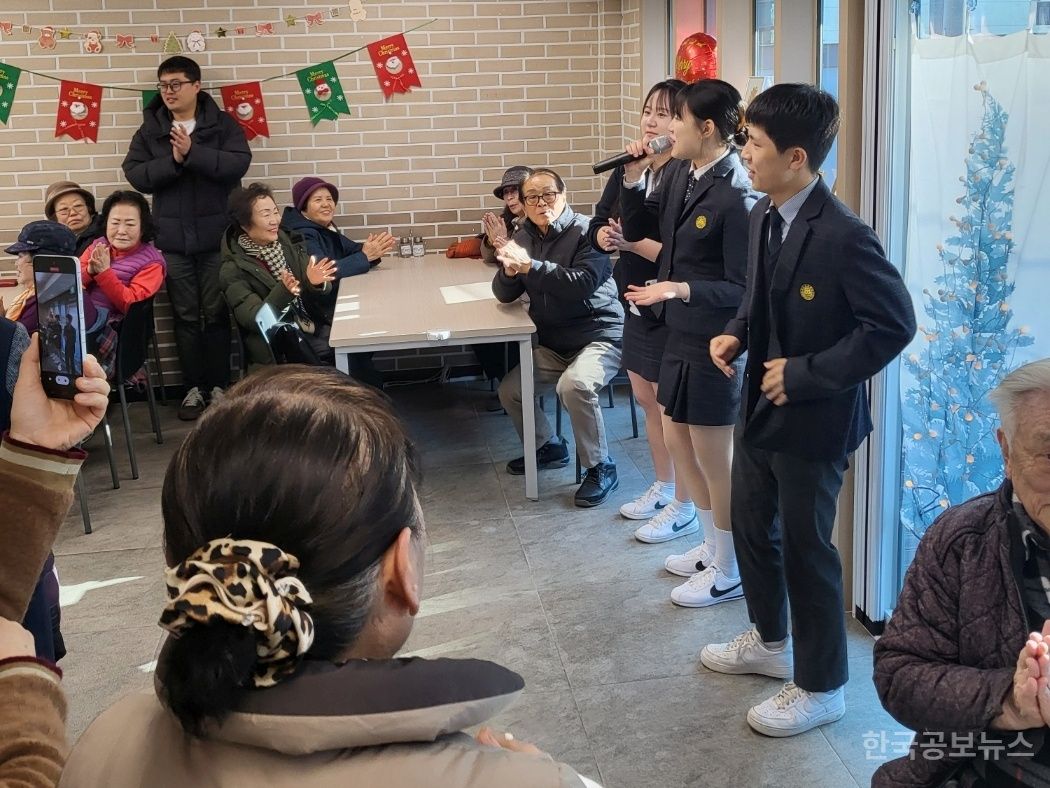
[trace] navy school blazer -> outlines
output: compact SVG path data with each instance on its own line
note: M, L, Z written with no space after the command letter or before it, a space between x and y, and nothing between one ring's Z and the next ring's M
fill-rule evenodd
M912 301L900 275L886 257L875 232L832 195L821 178L791 224L770 283L765 282L763 257L768 231L768 197L758 202L750 217L747 291L735 318L724 329L742 342L740 352L747 351L745 396L742 402L742 438L755 447L815 460L841 460L857 448L873 427L864 383L898 356L914 336L916 324ZM786 357L785 378L786 405L775 406L760 392L765 360Z
M701 176L693 189L687 204L684 200L690 175L690 162L678 159L668 163L661 188L646 198L641 188L624 188L621 193L625 219L643 227L644 219L636 216L640 210L648 214L651 235L663 243L658 260L658 280L690 283L689 303L676 299L654 305L653 309L674 330L700 336L704 341L721 333L727 321L735 315L744 297L747 262L748 215L760 196L753 189L737 153L732 151Z

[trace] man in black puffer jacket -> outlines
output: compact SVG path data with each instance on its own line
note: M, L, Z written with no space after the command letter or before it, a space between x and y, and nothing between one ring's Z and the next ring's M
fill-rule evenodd
M1006 465L1006 482L997 490L948 509L923 536L893 614L874 650L874 682L883 705L902 724L919 732L908 756L884 764L873 777L874 788L1003 788L1007 786L1045 786L1050 784L1050 746L1046 736L1050 719L1050 665L1044 657L1050 645L1050 359L1042 359L1011 372L991 395L1003 422L998 437Z
M127 179L138 191L153 195L153 217L157 244L167 260L167 289L173 307L176 344L186 390L178 418L193 421L204 411L206 397L219 396L230 380L230 324L218 277L220 262L219 241L229 221L225 211L229 194L240 182L251 162L251 153L241 126L218 106L208 93L201 91L201 73L197 62L179 55L162 62L158 70L158 95L143 109L144 122L134 136L122 166Z
M496 254L502 266L493 279L492 290L499 302L510 303L526 293L530 300L529 313L537 328L538 346L534 349L535 379L538 384L556 384L556 391L570 418L580 461L587 475L574 497L576 506L589 507L601 504L618 485L616 467L609 455L607 438L598 394L620 370L624 312L617 294L609 256L593 247L587 237L590 218L576 213L568 206L563 180L553 170L537 169L521 184L520 191L527 219L511 240L501 242ZM564 466L569 460L565 441L554 435L541 408L535 404L537 461L539 468ZM499 389L500 400L521 435L524 429L520 366L504 377ZM508 473L524 474L524 457L508 462Z

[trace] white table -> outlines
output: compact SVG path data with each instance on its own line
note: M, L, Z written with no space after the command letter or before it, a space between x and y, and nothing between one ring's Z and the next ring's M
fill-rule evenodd
M387 257L367 274L341 279L330 340L339 370L349 375L349 355L354 353L510 341L519 343L522 386L525 474L525 496L533 500L539 499L536 460L532 336L536 329L522 303L501 304L491 294L491 282L496 270L475 259L448 259L443 254L432 254L419 258Z

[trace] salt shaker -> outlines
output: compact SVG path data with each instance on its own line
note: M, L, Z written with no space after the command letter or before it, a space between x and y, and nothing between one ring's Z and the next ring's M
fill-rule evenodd
M400 257L404 258L411 257L413 253L412 243L410 238L406 236L400 239L399 248Z
M412 243L411 252L413 257L423 257L425 254L425 248L423 240L421 236L414 236Z

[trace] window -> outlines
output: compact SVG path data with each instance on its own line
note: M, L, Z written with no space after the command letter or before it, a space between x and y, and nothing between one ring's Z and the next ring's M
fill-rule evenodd
M774 78L774 0L754 0L754 66L753 75Z
M839 0L821 0L819 8L820 12L820 46L818 52L819 86L837 99L839 95ZM821 169L828 186L834 188L837 172L838 141L837 137Z
M1050 24L1050 2L1023 0L926 0L912 4L920 37L937 36L951 37L963 35L967 31L973 35L1005 35L1026 30L1040 22L1044 25ZM1040 20L1040 15L1045 16L1045 21Z
M705 32L713 35L715 30L715 22L714 17L715 5L713 1L709 3L705 0L668 0L668 15L670 39L669 44L669 61L668 74L674 75L676 70L675 58L679 48L684 39L693 34L700 32Z

